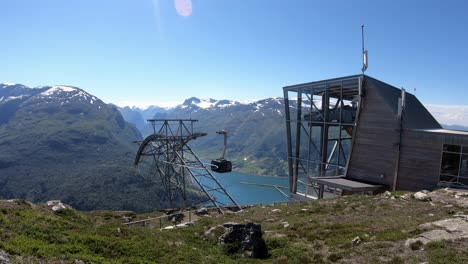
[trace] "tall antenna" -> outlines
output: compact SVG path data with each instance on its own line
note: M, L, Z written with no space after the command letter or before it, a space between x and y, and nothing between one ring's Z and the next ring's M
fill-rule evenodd
M364 40L364 25L361 26L362 40L362 48L363 60L362 73L364 76L364 72L367 70L368 66L368 53L366 49L365 51Z

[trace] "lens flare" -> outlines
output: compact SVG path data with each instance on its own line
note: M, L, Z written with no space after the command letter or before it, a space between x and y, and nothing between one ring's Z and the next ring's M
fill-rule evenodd
M191 0L175 0L175 7L178 14L182 16L187 17L191 15L192 11L192 4Z

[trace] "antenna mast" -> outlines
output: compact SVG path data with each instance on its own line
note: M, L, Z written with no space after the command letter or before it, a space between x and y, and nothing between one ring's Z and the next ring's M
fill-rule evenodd
M362 48L363 60L362 73L364 76L364 72L367 70L368 66L368 53L366 49L365 51L364 40L364 25L361 26L362 40Z

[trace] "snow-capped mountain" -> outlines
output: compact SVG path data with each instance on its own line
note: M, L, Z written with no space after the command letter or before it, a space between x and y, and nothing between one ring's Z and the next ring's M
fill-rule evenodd
M220 109L236 109L251 110L257 112L261 111L263 109L278 109L283 107L283 98L270 98L259 100L234 101L225 99L221 100L211 99L199 99L195 97L191 97L183 102L181 105L176 106L173 110L181 110L179 109L194 111L201 110L214 111Z
M61 85L55 86L40 86L32 88L21 84L8 84L2 83L0 86L0 103L6 103L13 100L27 100L31 99L40 101L46 103L57 102L63 105L77 100L89 102L91 104L95 104L98 108L104 103L94 96L77 87Z
M206 159L218 158L221 153L223 141L215 132L222 129L227 129L229 138L227 151L229 158L235 161L235 169L258 174L285 175L286 171L286 145L284 123L284 103L282 98L270 98L258 100L240 101L221 99L201 99L193 97L186 99L183 103L169 109L155 113L153 117L158 119L167 118L190 118L198 120L195 129L201 132L207 132L208 136L195 140L189 144ZM128 122L136 122L133 120L141 120L142 115L137 116L139 109L119 108ZM143 135L152 134L152 128L148 124L141 129ZM142 123L134 123L139 127Z
M245 111L253 113L259 113L264 115L263 111L270 111L277 114L278 116L282 116L284 111L283 98L270 98L258 100L249 100L239 101L223 99L222 100L218 100L210 98L206 99L201 99L194 97L190 98L185 100L183 103L173 107L166 107L152 106L143 109L138 107L119 107L119 109L129 122L136 124L140 122L141 119L145 120L153 118L164 118L171 115L182 115L188 113L196 113L200 111L209 111L209 112L221 110L229 111Z
M98 98L77 87L63 85L51 86L43 86L31 88L20 84L0 84L0 197L25 199L37 202L54 199L59 199L77 208L85 210L103 209L149 211L165 205L161 199L151 199L151 197L163 197L160 184L143 182L143 178L136 175L133 166L134 154L138 147L131 142L142 138L134 126L126 122L115 106L106 104Z

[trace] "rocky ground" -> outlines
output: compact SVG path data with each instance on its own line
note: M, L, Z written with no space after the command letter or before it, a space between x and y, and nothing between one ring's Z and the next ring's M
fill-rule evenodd
M0 202L0 263L246 263L468 263L468 192L462 190L443 189L432 192L423 191L415 193L389 192L374 196L347 196L334 199L307 202L302 204L247 207L243 211L235 213L227 211L224 215L218 215L214 210L200 209L182 213L166 212L173 215L169 217L163 212L140 215L129 212L78 212L57 201L41 205L32 204L24 201L14 200Z

